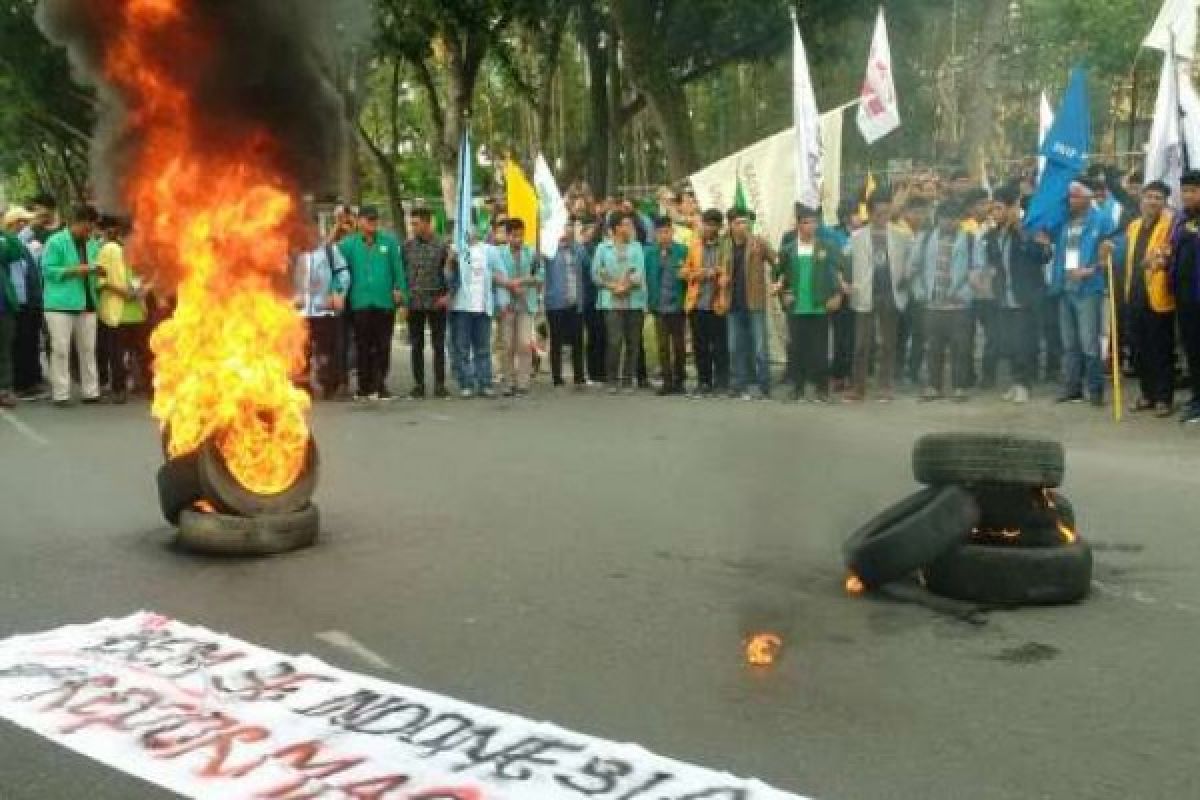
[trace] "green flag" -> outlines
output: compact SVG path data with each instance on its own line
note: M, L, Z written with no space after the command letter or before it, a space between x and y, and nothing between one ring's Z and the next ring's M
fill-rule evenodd
M746 193L739 173L737 177L733 209L740 213L745 213L751 211Z

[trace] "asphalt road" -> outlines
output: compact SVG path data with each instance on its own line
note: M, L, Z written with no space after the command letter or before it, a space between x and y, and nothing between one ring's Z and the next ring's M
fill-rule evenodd
M1139 798L1200 796L1200 701L1195 666L1200 659L1200 542L1197 538L1200 435L1166 422L1139 419L1118 428L1093 408L1037 405L1018 411L993 402L931 407L905 400L859 408L560 394L541 386L527 401L397 402L376 411L352 405L321 406L315 417L322 453L323 541L310 551L266 561L220 561L175 553L157 511L153 477L161 456L146 407L56 409L34 405L0 421L0 637L151 609L283 651L312 653L339 666L539 719L830 800L870 798ZM1061 437L1069 447L1067 490L1078 510L1083 535L1097 546L1096 591L1083 607L964 616L930 602L912 586L878 598L850 598L841 591L840 542L855 525L914 488L907 457L917 434L938 429L1031 432ZM162 797L161 792L0 722L0 798L119 800ZM787 646L776 669L756 674L742 663L741 636L763 626L783 632ZM341 630L395 666L377 667L314 636Z

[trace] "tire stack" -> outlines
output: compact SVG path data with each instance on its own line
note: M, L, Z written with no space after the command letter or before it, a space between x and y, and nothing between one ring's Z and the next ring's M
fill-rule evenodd
M844 545L847 567L866 590L876 588L918 572L929 591L945 597L992 607L1069 604L1082 600L1090 590L1093 558L1089 546L1078 536L1074 510L1068 499L1055 490L1062 484L1065 464L1061 443L1010 436L953 433L928 435L918 441L913 452L914 477L927 487L890 508L855 532Z
M316 487L318 472L318 457L315 443L310 439L306 464L298 480L285 491L274 495L257 494L240 485L226 466L219 447L210 439L194 452L167 460L158 473L157 482L160 505L165 519L179 530L178 543L186 549L212 554L249 556L274 555L314 545L319 531L319 512L311 499Z

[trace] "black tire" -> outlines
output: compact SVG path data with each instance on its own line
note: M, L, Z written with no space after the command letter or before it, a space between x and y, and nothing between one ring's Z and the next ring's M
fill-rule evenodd
M888 509L855 532L843 545L847 568L861 580L866 588L875 588L899 579L922 568L965 540L978 522L979 510L975 499L963 488L952 486L922 490Z
M199 477L198 464L198 454L194 452L169 460L159 469L157 476L157 485L161 509L166 521L172 525L178 525L181 514L206 496Z
M987 485L971 489L980 506L981 515L979 523L971 538L976 543L1040 547L1056 547L1064 543L1064 535L1060 527L1060 522L1074 533L1076 524L1073 506L1065 496L1056 491L1015 486Z
M956 600L1003 608L1037 605L1058 605L1075 603L1085 598L1090 589L1093 564L1092 550L1083 540L1078 540L1056 547L1002 547L974 544L967 544L951 550L923 571L927 588L936 594Z
M1061 485L1065 468L1064 450L1061 443L1003 435L949 433L925 435L916 444L913 455L914 476L919 483L932 486L959 484L972 485L1007 484L1037 488L1053 488Z
M286 514L302 511L310 504L316 487L318 475L318 456L315 442L310 436L305 466L294 484L282 493L271 495L258 494L241 486L226 467L222 454L211 438L199 450L199 476L207 498L211 501L218 512L231 515L251 517L263 515Z
M319 530L319 511L311 505L297 512L249 517L202 513L189 509L180 515L178 542L183 547L192 551L220 555L250 556L275 555L293 551L313 545L316 541Z

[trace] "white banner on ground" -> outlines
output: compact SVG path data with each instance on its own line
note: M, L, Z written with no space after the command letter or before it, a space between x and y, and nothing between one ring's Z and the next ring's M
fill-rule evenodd
M100 762L190 798L332 798L386 800L678 800L797 800L795 796L752 782L656 756L636 746L609 742L415 689L336 669L310 656L291 656L143 611L135 615L0 641L0 717Z

